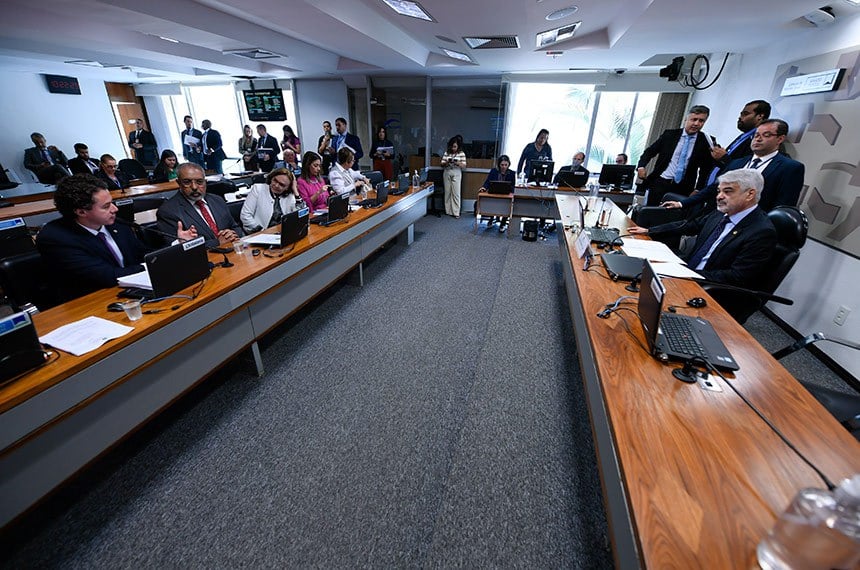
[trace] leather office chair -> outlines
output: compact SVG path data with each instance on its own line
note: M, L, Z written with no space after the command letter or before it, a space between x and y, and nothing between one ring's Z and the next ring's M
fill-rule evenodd
M659 206L641 206L633 209L631 216L632 220L640 227L649 228L657 225L682 220L686 217L684 210L680 208L670 209Z
M30 304L34 305L40 310L44 310L59 304L56 292L52 286L49 277L49 272L38 251L34 250L6 258L0 261L0 285L10 305L14 311L27 310Z
M436 208L436 197L444 198L443 170L440 168L430 168L427 172L427 182L432 182L434 185L434 193L429 197L430 201L430 206L428 213L436 216L437 217L441 217L441 211Z
M148 172L141 162L134 159L125 158L120 160L117 165L119 170L129 178L129 180L140 179L144 179L148 180L149 176Z
M158 209L166 200L166 198L160 197L140 197L133 199L133 209L134 213Z
M237 188L234 182L226 179L215 182L208 182L206 188L207 194L214 194L223 198L226 193L231 193L236 192Z
M362 173L369 181L374 188L378 183L383 182L384 178L382 172L373 170L375 171L371 171L363 172Z
M251 184L262 184L266 183L266 175L264 174L255 174L251 179Z
M228 210L238 225L239 224L241 226L240 214L244 204L244 200L240 200L236 201L227 203Z
M759 292L769 294L774 292L799 258L799 253L806 241L808 229L808 219L802 211L792 206L780 206L767 213L777 232L777 243L771 258L762 271ZM768 300L767 296L758 295L752 291L739 291L717 284L705 284L704 287L741 325Z

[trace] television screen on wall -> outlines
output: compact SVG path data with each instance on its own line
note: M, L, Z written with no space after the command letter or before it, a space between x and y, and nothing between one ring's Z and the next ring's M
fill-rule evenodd
M286 121L286 114L282 90L278 89L271 89L267 90L244 90L243 93L250 122L255 122L278 121Z

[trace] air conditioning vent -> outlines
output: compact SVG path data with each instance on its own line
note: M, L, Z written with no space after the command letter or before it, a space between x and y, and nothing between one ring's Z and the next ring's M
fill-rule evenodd
M515 49L520 47L517 35L509 35L507 36L492 36L466 37L462 38L471 49Z
M285 57L285 56L257 48L247 49L226 50L222 53L226 55L234 55L248 59L255 60L275 59Z

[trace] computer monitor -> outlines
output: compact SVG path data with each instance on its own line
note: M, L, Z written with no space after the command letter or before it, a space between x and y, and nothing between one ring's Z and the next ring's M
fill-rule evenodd
M532 182L549 184L552 180L554 168L554 162L546 160L531 160L529 166L529 170L527 174L528 181Z
M634 181L635 165L603 164L599 177L599 184L602 186L611 186L616 189L631 189Z

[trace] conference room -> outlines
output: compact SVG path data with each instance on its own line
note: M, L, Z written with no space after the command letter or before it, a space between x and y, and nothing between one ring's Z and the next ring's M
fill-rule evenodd
M556 171L580 151L592 175L624 153L632 166L664 130L679 128L693 104L711 109L703 131L725 148L738 136L737 115L748 101L764 98L790 127L785 150L807 168L799 207L809 219L808 235L796 263L775 293L794 304L769 303L741 328L713 301L698 314L712 322L741 364L736 383L835 484L858 470L856 441L800 384L825 375L831 389L856 394L860 357L850 347L826 340L777 362L769 354L811 333L857 342L860 332L850 284L860 277L858 238L854 218L857 116L853 94L860 8L844 0L823 11L809 0L689 7L674 0L577 6L557 1L450 4L437 0L417 4L366 0L327 7L196 1L81 3L79 11L54 0L34 6L11 0L0 36L0 162L18 187L0 190L1 216L35 229L56 218L51 187L39 184L22 162L34 131L72 159L76 142L88 145L91 157L134 158L131 120L141 118L158 145L182 157L186 114L197 130L208 119L224 141L224 178L241 187L243 126L262 124L279 143L288 124L305 150L317 150L324 123L342 117L365 151L356 168L373 171L372 143L385 126L395 176L429 168L428 181L376 208L352 210L346 223L317 228L280 254L208 253L214 269L197 298L170 303L134 322L105 309L118 290L99 291L32 316L39 335L91 315L134 330L80 357L58 350L48 364L1 388L0 487L4 549L14 566L166 564L300 566L737 566L754 562L758 545L801 487L823 487L821 479L769 432L724 383L719 397L670 379L672 369L636 348L618 315L598 320L589 309L634 293L581 268L561 197L549 188L532 188L534 204L557 222L545 240L524 242L513 222L505 234L474 222L478 190L501 154L516 160L545 127ZM689 424L714 436L690 443L681 425L624 439L618 414L638 417L675 402L680 416L715 397L722 412L742 414L724 424ZM433 215L443 208L442 155L453 136L462 135L466 163L461 180L461 218ZM834 92L782 94L787 78L844 69ZM703 467L695 473L654 463L635 484L644 445L665 446L658 456L675 462L671 449ZM285 120L260 121L246 98L256 92L279 93ZM692 283L664 278L671 304L710 295ZM147 182L114 194L114 199L172 196L176 183L149 191ZM619 378L621 368L634 391L610 402L594 395ZM12 215L27 204L15 195L34 184L45 209ZM48 76L61 76L81 94L50 92ZM661 403L649 404L644 370L662 390ZM619 369L607 363L615 346L627 359ZM397 14L403 3L429 16Z

